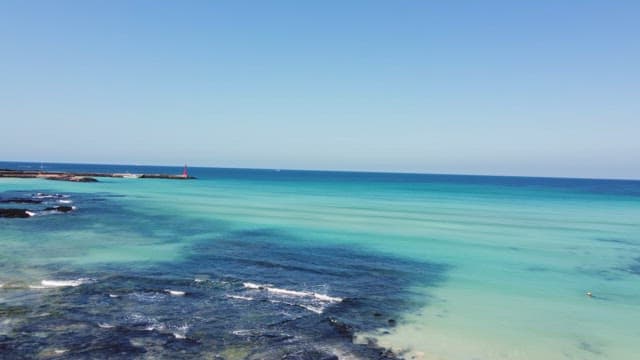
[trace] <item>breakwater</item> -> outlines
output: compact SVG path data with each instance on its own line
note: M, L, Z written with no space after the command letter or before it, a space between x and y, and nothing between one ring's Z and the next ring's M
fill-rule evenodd
M167 174L151 173L147 174L117 173L91 172L70 172L48 171L18 170L6 169L0 169L0 178L4 177L15 178L42 178L50 180L55 180L79 182L93 182L97 181L96 178L104 177L119 178L137 178L166 179L186 180L191 179L195 179L195 177L182 174Z

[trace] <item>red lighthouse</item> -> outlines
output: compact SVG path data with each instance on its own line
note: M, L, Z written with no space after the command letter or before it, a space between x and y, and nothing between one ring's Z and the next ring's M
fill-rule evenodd
M181 175L185 178L188 178L189 177L188 174L187 165L185 163L183 170L183 174Z

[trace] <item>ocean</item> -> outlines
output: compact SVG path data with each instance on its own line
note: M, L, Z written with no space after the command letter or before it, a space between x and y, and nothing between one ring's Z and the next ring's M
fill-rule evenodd
M0 207L28 208L35 215L25 219L0 218L0 358L53 358L342 359L636 359L640 350L640 181L375 173L197 168L189 169L195 180L101 178L98 183L76 183L30 179L0 178L0 200L31 199L32 203L0 202ZM46 170L182 174L182 167L62 164L43 164ZM0 168L39 169L40 163L0 163ZM66 214L44 209L62 204L75 208Z

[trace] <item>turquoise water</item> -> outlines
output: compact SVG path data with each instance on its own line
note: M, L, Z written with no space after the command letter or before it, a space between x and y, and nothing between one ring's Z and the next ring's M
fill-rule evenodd
M26 219L0 219L0 350L4 355L48 358L58 356L95 358L115 353L122 357L245 358L328 358L328 353L344 358L505 359L634 359L640 348L640 182L620 181L215 169L193 168L197 180L103 179L98 183L79 184L30 179L0 179L0 198L31 197L36 193L65 195L39 204L0 204L4 207L26 207L37 212L48 204L71 203L77 208L69 214L42 214ZM180 173L182 169L48 164L47 169ZM0 163L0 168L36 167L40 164ZM380 355L383 347L394 351Z

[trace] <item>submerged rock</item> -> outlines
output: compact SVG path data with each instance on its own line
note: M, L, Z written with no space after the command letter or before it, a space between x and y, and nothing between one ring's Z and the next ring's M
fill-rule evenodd
M0 217L9 218L28 218L32 215L31 214L28 209L22 209L4 208L0 208Z
M60 206L48 207L43 210L48 211L52 211L65 212L63 213L69 212L73 210L73 207L69 206L65 206L64 205Z
M347 337L353 337L354 332L353 327L339 320L333 318L329 318L328 320L330 325L341 335Z
M42 200L38 199L24 198L10 198L8 199L2 199L1 198L0 203L14 203L19 204L17 203L34 204L38 204L42 203Z

